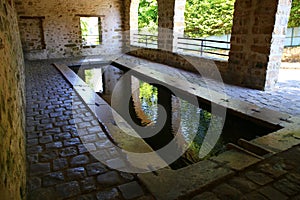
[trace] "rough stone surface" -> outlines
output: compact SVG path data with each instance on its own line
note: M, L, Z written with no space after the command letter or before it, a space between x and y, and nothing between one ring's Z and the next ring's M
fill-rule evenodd
M98 192L96 196L97 196L97 200L106 200L115 199L119 199L120 197L120 196L117 189L115 188L112 189L107 191Z
M27 154L29 170L28 181L28 199L36 200L41 199L98 199L124 199L122 193L117 190L118 186L131 182L137 182L136 178L131 174L122 173L118 171L114 171L97 160L87 151L86 146L90 150L95 150L105 157L107 161L115 159L121 162L116 153L111 146L104 145L108 140L98 123L94 123L95 120L92 114L76 94L73 89L65 80L59 72L47 61L38 62L28 61L26 64L26 87L27 91L26 96L28 105L33 105L33 108L27 110L27 127L27 138L34 141L28 142ZM86 130L82 131L76 128L76 123L85 120L90 125L86 128L94 132L90 133ZM43 123L48 125L44 131L36 131L38 126ZM83 145L80 136L85 136L89 143ZM100 143L101 149L96 149L96 143Z
M64 183L56 186L56 190L58 193L58 195L64 197L62 198L66 198L78 195L79 193L80 195L80 188L78 182L74 181L71 182L65 183Z
M123 195L124 198L127 199L132 199L142 196L144 193L140 185L136 182L132 182L128 183L121 185L118 187Z
M107 173L98 176L97 178L97 182L101 185L103 185L103 187L107 187L121 184L125 181L123 179L117 172L113 171L109 171L111 172L105 172Z
M287 195L292 196L298 194L300 190L300 186L286 179L282 179L274 183L274 187L283 193Z
M83 144L73 144L72 146L64 147L57 146L50 150L45 149L46 144L33 142L29 147L34 147L32 152L27 152L30 159L29 168L37 164L50 163L50 172L46 167L45 173L41 172L33 176L29 176L30 181L34 178L32 190L29 190L29 194L36 194L39 189L47 190L40 181L49 174L62 172L66 181L58 185L52 186L53 192L61 198L89 198L94 199L98 197L111 199L115 198L124 199L125 195L120 190L121 185L131 182L139 183L133 175L121 173L113 170L105 166L97 165L98 161L86 151L82 152ZM183 182L187 180L186 185L191 187L178 194L184 197L193 197L201 186L205 187L207 191L219 197L218 191L222 191L226 194L227 190L232 191L238 191L246 196L254 195L261 199L266 198L255 186L259 185L257 179L257 175L271 178L270 182L261 184L271 185L276 190L287 196L288 195L280 191L282 187L286 187L294 191L297 187L299 175L297 168L299 161L299 148L295 147L290 150L269 158L264 161L249 168L243 170L237 174L229 170L226 171L226 166L210 161L204 161L208 166L202 166L192 174L192 180L200 181L193 189L189 179L185 178L189 175L181 170L170 172L170 177L174 177L174 184L162 184L166 187L171 186L168 190L183 191L179 185L178 178ZM29 75L27 77L27 97L30 104L47 104L47 100L63 102L55 105L62 107L67 111L62 111L61 116L55 116L51 117L46 111L53 108L49 108L42 106L43 108L36 107L32 110L28 111L29 120L28 127L32 127L26 137L39 138L48 135L53 136L53 141L63 143L71 138L78 138L82 135L88 135L88 132L77 130L71 120L82 122L84 117L91 116L83 114L89 112L71 88L57 71L47 63L47 60L42 62L29 62L30 64L26 70ZM106 145L107 139L105 135L101 133L99 144L93 146L100 146L102 149L97 149L108 161L116 158L116 154L111 145ZM36 128L42 119L48 118L52 119L46 123L55 123L58 121L67 121L69 125L64 125L60 128L54 127L41 132L36 132ZM75 167L75 171L71 168L71 161L78 156L81 158L88 156L89 160L79 164ZM70 191L75 191L76 196L69 196L69 194L62 194L62 191L58 192L58 186L64 185ZM236 187L235 182L230 179L231 176L238 176L245 187ZM215 190L218 186L219 181L221 182L223 190ZM204 173L208 178L202 176L198 179L199 172L204 171ZM161 199L166 199L166 193L162 192ZM74 103L71 106L66 101L71 99ZM208 180L216 176L217 182ZM156 179L157 175L151 174L150 178ZM157 184L162 180L153 181L153 185ZM145 190L145 197L141 197L137 199L148 198ZM69 112L74 107L75 113ZM158 170L158 175L165 174ZM113 194L110 198L111 190L114 190ZM38 170L44 170L44 166ZM270 167L275 170L267 170ZM208 185L202 183L207 181ZM218 176L224 179L219 180ZM274 183L279 183L280 187ZM146 183L146 188L150 189ZM298 193L293 193L294 197ZM90 125L96 125L91 122ZM46 82L48 84L40 84ZM80 173L72 173L76 171Z
M217 162L224 163L224 164L232 169L237 170L242 170L251 165L255 163L260 161L259 159L249 155L241 153L242 152L230 150L232 151L230 151L224 152L224 153L216 157L211 158L211 160L213 160Z
M274 156L272 156L262 162L252 166L247 169L235 174L235 176L227 180L224 180L209 188L204 189L206 192L195 195L195 199L203 195L207 196L207 200L216 196L220 199L259 199L263 200L270 199L296 199L299 197L300 189L300 168L290 167L298 165L300 161L300 157L297 156L299 145L280 153ZM268 177L272 174L272 178Z
M228 183L228 184L244 193L248 193L254 190L258 187L258 185L250 181L245 178L241 177L235 177L231 179L230 179Z
M0 117L0 138L1 142L0 149L1 152L0 157L0 174L1 178L0 185L0 189L1 197L5 199L21 199L25 197L26 168L25 141L25 87L24 64L20 38L18 27L17 16L14 1L9 1L1 0L0 3Z
M84 155L79 155L74 157L73 157L70 163L72 167L73 166L77 166L82 165L89 163L89 159L88 156Z
M218 197L213 193L211 192L205 192L192 198L192 200L205 200L203 199L208 200L217 200L220 198L216 198Z
M229 101L234 100L244 101L245 102L253 107L253 105L263 108L267 108L271 110L277 111L291 115L296 116L300 116L300 102L298 92L298 86L300 83L300 81L296 79L290 80L287 78L296 74L296 76L300 76L299 70L286 70L282 69L280 72L282 75L278 81L273 91L263 91L251 89L244 88L221 83L217 81L209 80L204 81L199 74L199 72L195 73L185 71L181 69L176 69L170 64L159 64L155 61L151 61L135 57L134 56L124 55L121 63L128 63L129 66L141 66L145 65L149 69L157 71L169 76L174 77L177 79L182 79L183 77L193 84L197 87L199 86L204 88L208 87L212 90L221 93L225 93ZM266 118L273 117L269 115L264 117ZM232 103L237 104L236 101Z
M216 181L216 180L225 178L234 174L233 171L227 168L224 168L208 160L204 160L206 161L199 162L191 166L184 168L175 171L166 169L158 170L156 175L152 173L140 174L138 176L141 180L155 197L155 198L164 200L169 199L175 199L181 196L189 194L206 187ZM180 180L180 182L177 181Z
M259 188L259 192L268 198L274 200L272 199L277 200L275 199L280 200L284 200L289 198L280 192L276 190L270 186L265 186L267 187L264 187L260 189Z
M65 179L64 180L64 176L62 172L53 172L55 173L51 173L42 178L43 186L48 187L48 186L52 186L58 184L63 183Z
M234 200L234 199L238 200L236 199L241 199L242 195L242 193L238 190L234 188L227 184L223 184L218 186L212 191L215 192L217 194L220 199L230 199Z
M107 170L104 165L99 162L95 163L93 163L86 166L87 172L89 176L93 175L97 175L102 173L107 172Z
M24 0L26 1L18 1L17 8L19 16L23 16L19 21L22 42L25 53L25 57L29 59L35 59L58 58L76 56L84 56L102 54L105 52L109 55L115 53L120 52L122 43L120 41L122 30L122 24L121 20L122 14L120 7L122 7L122 1L117 0L111 1L105 1L99 0L91 2L78 3L76 0L62 2L54 1ZM102 42L100 45L90 46L83 46L80 27L80 16L94 16L100 17L101 21ZM36 17L27 17L29 16L38 16Z
M291 4L291 1L283 1L268 3L263 3L258 0L250 1L237 0L235 4L235 9L233 23L233 27L231 35L231 48L229 60L229 73L223 78L230 79L237 84L260 89L267 89L274 88L278 78L278 73L281 61L285 36ZM240 77L237 79L233 78L235 77Z
M250 171L245 174L247 178L256 183L257 184L261 185L265 185L273 181L273 179L262 173L254 172L255 171Z

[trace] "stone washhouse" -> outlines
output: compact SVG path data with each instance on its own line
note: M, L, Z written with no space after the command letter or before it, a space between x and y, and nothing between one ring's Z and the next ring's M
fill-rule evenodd
M105 200L112 199L128 200L217 199L300 199L300 113L299 82L278 82L285 37L292 0L236 0L235 5L228 60L212 59L206 57L182 56L176 50L177 36L183 36L185 0L158 0L158 25L157 48L145 48L132 45L133 36L138 28L138 12L139 0L96 0L92 1L66 0L0 0L0 186L0 199L6 200L15 199L51 200L58 199L80 200L91 199ZM117 111L128 110L123 100L140 86L135 78L112 78L111 74L124 75L120 71L112 69L103 73L103 90L110 94L117 93L120 98L112 98L109 103L115 104L114 109L88 86L81 78L87 75L80 69L77 74L67 66L87 68L91 65L113 65L154 82L159 83L211 108L212 113L215 107L226 116L233 131L243 137L246 131L250 132L250 138L228 143L224 152L179 169L174 169L164 164L173 159L173 151L168 151L166 157L163 152L154 153L153 160L148 157L154 150L141 138L126 134L124 130L132 130ZM96 18L98 23L100 43L84 44L80 22L82 18ZM158 90L159 103L169 109L165 123L170 124L178 111L174 110L171 92L163 87ZM139 93L133 93L133 102L139 105L136 116L144 115L138 100ZM168 144L168 140L161 136L154 136ZM200 71L204 78L195 73Z

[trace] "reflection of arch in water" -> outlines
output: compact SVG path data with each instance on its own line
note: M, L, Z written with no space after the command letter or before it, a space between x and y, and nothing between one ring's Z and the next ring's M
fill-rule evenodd
M139 119L140 119L140 123L143 127L144 126L152 125L153 123L145 113L142 108L142 105L140 97L140 80L132 76L131 79L132 100L133 108L135 112L136 117Z

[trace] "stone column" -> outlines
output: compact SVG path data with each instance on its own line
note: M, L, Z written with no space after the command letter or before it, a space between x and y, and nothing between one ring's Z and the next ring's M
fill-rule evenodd
M183 37L184 35L185 21L184 14L185 10L186 0L175 0L175 7L174 24L174 31L173 48L173 52L177 52L177 49L178 37Z
M173 35L174 21L174 17L175 11L174 13L175 4L175 0L158 0L158 48L164 50L168 51L172 51L173 49Z
M138 34L138 11L140 0L131 0L130 9L130 14L129 12L130 20L130 43L131 45L133 40L134 42L134 38L138 36L134 36L134 34Z
M131 39L130 32L130 16L131 4L131 0L126 0L122 1L122 13L122 23L123 29L122 27L123 33L123 52L127 52L130 51L130 37Z
M281 65L282 56L284 49L285 35L286 37L287 27L288 21L291 8L291 0L279 0L279 3L277 9L276 17L271 46L271 52L270 50L269 60L266 77L265 89L268 90L273 88L275 84L278 80L279 69Z
M110 97L114 91L115 88L118 82L121 78L124 72L119 69L114 67L108 67L104 70L103 75L103 95Z
M158 28L159 26L158 35L158 48L164 50L173 52L176 51L177 43L177 37L182 37L184 34L184 16L186 0L158 0Z
M259 0L236 0L235 7L233 25L231 39L231 47L229 57L229 69L228 76L223 77L226 81L237 85L264 90L265 89L272 89L277 81L279 68L281 63L281 57L283 50L283 44L285 36L291 4L291 0L267 0L263 1Z

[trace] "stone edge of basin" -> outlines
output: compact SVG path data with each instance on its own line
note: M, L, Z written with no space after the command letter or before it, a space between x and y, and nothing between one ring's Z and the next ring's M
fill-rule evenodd
M218 155L207 160L202 161L178 170L164 169L159 170L153 173L138 174L139 179L143 182L151 193L158 199L175 199L190 195L203 190L214 183L232 176L237 172L245 169L263 160L265 158L259 158L238 149L232 149ZM222 106L228 106L229 111L248 116L283 128L277 131L250 141L255 145L257 145L267 149L274 154L288 149L300 143L300 118L275 111L265 108L261 108L255 105L235 99L206 99ZM60 64L54 63L54 65L64 76L72 86L86 87L86 84L73 72L64 64ZM85 103L89 105L95 104L84 97L83 93L79 94ZM120 66L125 64L119 61ZM220 97L217 93L215 96ZM197 187L190 187L193 186L197 185ZM181 178L177 179L179 175ZM100 101L99 103L104 103Z

